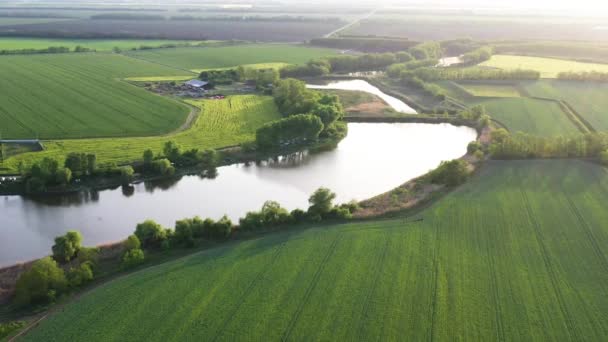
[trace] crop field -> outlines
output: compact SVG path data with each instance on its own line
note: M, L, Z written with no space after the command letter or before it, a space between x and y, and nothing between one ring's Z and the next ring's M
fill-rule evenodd
M461 86L472 95L478 97L520 97L521 95L519 91L515 86L508 84L499 84L481 83L477 84L471 83L461 83L460 86Z
M125 36L140 38L202 40L239 40L273 42L301 42L325 35L344 25L342 21L295 21L231 20L92 20L85 19L35 23L24 23L0 26L0 33L19 34L25 36L38 36L51 32L62 32L63 36L78 37L88 37L101 33L106 35Z
M152 94L144 90L116 79L127 76L172 75L186 75L190 73L159 65L114 54L61 54L59 55L13 56L1 56L0 61L2 98L0 96L0 132L3 138L40 138L44 139L156 135L171 132L183 123L189 112L187 106L175 101Z
M477 98L467 104L474 105L483 105L486 109L491 117L506 125L509 130L513 132L520 131L536 135L545 136L565 135L579 132L576 127L568 118L557 103L550 101L546 101L528 98L519 98L485 99Z
M241 64L243 67L253 69L259 70L260 69L274 69L278 70L286 66L291 65L288 63L284 63L281 62L277 63L265 63L245 64ZM203 72L201 71L216 70L223 70L230 69L234 66L229 66L231 67L214 68L198 69L192 69L191 71L198 73Z
M173 140L187 149L196 148L200 149L225 147L254 140L256 130L265 123L281 117L272 98L253 95L228 96L225 100L205 100L187 101L190 105L199 107L201 112L191 127L179 133L154 137L145 137L102 139L85 139L50 141L44 141L45 151L23 154L7 159L2 166L15 171L19 161L30 162L48 156L62 161L68 153L73 152L95 153L100 164L111 162L124 163L141 159L144 151L149 148L156 152L160 152L164 143L169 140Z
M490 60L482 63L481 66L503 69L529 69L539 71L542 78L556 78L559 72L582 72L589 71L608 72L608 64L590 63L586 63L574 61L549 58L522 56L500 55L494 55Z
M312 48L304 46L290 45L266 44L242 45L207 48L187 48L165 49L149 50L128 52L129 56L153 62L178 68L191 70L212 69L237 66L244 64L273 63L300 64L307 63L310 59L337 54L336 50L321 48Z
M546 97L567 101L575 110L597 130L608 131L608 84L603 83L549 80L543 80L538 82L530 83L525 84L525 90L533 96Z
M183 43L195 44L202 43L199 41L164 40L108 39L56 39L34 38L24 38L0 37L0 50L40 49L44 49L51 46L55 47L60 46L67 47L72 49L78 46L97 50L98 51L112 51L114 47L126 50L143 46L154 47L172 43L184 44ZM0 23L2 22L2 18L0 18Z
M603 209L608 198L608 176L602 167L580 161L544 161L491 162L470 182L415 217L348 224L274 234L253 240L232 243L126 276L96 289L52 314L22 339L52 341L79 340L95 341L122 340L172 341L187 340L383 340L547 341L607 340L608 335L608 213Z

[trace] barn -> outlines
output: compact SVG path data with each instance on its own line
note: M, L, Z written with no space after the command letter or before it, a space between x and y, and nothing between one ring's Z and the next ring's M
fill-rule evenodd
M193 79L184 83L184 85L194 89L207 89L209 86L209 82L203 81L197 79Z

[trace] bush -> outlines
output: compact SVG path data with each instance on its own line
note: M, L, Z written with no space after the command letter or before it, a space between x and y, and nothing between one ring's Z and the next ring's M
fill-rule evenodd
M140 249L141 247L141 243L139 239L136 235L132 234L125 240L124 245L125 249L127 250Z
M79 287L93 280L94 276L93 272L92 263L86 262L81 264L76 268L71 268L67 276L69 286L74 288Z
M133 181L134 177L134 171L133 167L129 166L125 166L120 168L120 176L121 182L123 186L127 186Z
M25 327L26 323L25 321L15 321L11 322L5 323L0 323L0 340L2 340L20 329L24 327Z
M38 303L46 303L53 302L58 294L62 293L66 289L67 281L63 270L58 266L57 262L50 257L46 257L36 261L28 271L22 273L16 283L15 300L18 305L24 305Z
M77 259L80 264L86 263L87 262L91 264L94 268L97 264L99 256L99 249L95 247L83 247L81 248L80 248L77 254Z
M143 250L139 249L132 249L125 252L125 253L122 258L122 267L126 269L131 268L140 264L144 262L145 256Z
M79 232L75 231L68 231L65 236L60 236L55 238L55 243L52 247L53 254L53 258L59 262L67 262L71 260L78 252L81 247L82 236Z
M464 183L468 177L469 173L466 162L459 160L453 160L451 161L443 161L438 168L437 168L430 173L430 181L435 184L443 184L449 186L455 186Z
M287 224L291 219L289 212L280 206L280 204L274 201L266 201L260 212L248 212L245 217L240 219L239 223L241 230L254 230L266 227L269 227Z
M467 152L468 154L472 154L481 149L482 147L480 143L476 141L473 141L469 143L467 147Z
M159 224L152 220L147 220L136 226L135 234L141 243L144 248L156 247L160 246L163 241L167 240L167 233L163 227Z
M312 218L318 217L322 218L332 210L333 206L333 200L336 198L336 194L332 192L328 189L323 187L316 190L309 198L309 203L310 205L308 211Z

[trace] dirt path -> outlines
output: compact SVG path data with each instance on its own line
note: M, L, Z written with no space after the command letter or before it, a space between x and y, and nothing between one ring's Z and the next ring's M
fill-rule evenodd
M202 111L197 107L186 103L190 108L190 111L185 121L176 129L162 136L171 136L183 131L190 129Z

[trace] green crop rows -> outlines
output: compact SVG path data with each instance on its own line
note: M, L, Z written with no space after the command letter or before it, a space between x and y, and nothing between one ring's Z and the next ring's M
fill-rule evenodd
M415 217L291 231L244 242L237 242L139 272L104 285L54 313L26 336L25 340L63 341L68 340L106 341L115 340L178 341L185 340L449 340L482 341L499 340L544 341L605 340L608 336L608 214L604 209L608 196L608 177L602 167L580 161L554 161L491 162L473 180Z

